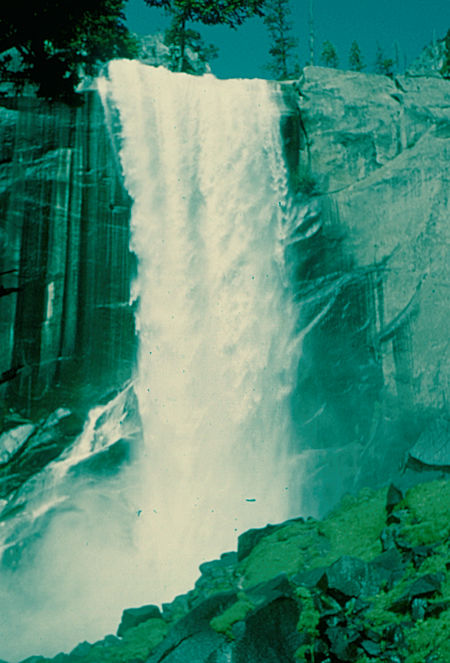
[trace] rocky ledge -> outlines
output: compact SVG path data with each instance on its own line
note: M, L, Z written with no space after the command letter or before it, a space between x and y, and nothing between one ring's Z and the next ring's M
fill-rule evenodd
M357 497L346 497L338 508L321 521L299 518L240 535L237 552L224 553L220 559L200 566L201 575L192 591L159 608L151 605L125 610L116 635L109 635L95 644L81 643L69 654L60 654L52 659L36 656L26 659L26 663L158 663L281 663L295 662L334 663L340 662L443 663L450 660L450 577L449 524L450 484L444 478L416 485L404 495L393 485L377 491L364 491Z

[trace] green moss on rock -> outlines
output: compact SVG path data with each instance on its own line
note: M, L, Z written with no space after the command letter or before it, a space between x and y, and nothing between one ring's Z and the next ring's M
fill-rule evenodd
M240 593L239 595L238 601L233 604L221 614L213 618L210 623L211 628L217 632L227 635L227 637L232 638L232 627L236 622L244 620L249 612L251 612L255 607L253 603L244 593Z
M314 560L314 566L329 565L345 554L360 558L365 561L369 561L382 552L380 537L381 532L386 525L386 512L385 508L387 488L375 492L370 490L363 490L358 497L346 496L337 509L332 512L321 524L321 530L330 542L330 552L325 556Z
M161 619L150 619L145 622L127 630L120 642L106 647L103 640L93 645L88 653L81 657L77 657L77 661L81 663L125 663L145 661L158 644L163 640L168 631L168 625ZM75 658L69 657L67 663L71 663Z
M243 587L249 587L271 579L281 573L293 574L309 565L313 557L324 551L328 546L316 521L308 520L309 521L292 523L263 538L240 564L238 570L243 582Z
M419 484L410 489L407 493L403 503L407 513L405 521L402 525L402 534L412 545L429 544L443 540L447 540L450 536L450 520L449 516L450 502L450 482L445 480Z

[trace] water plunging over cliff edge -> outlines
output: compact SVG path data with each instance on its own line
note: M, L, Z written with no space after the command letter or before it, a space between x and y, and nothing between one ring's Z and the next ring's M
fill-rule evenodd
M56 517L45 551L55 559L61 575L71 577L60 584L63 595L51 608L32 601L47 621L46 608L55 610L64 637L49 642L36 637L31 651L49 653L75 645L80 639L94 639L115 628L124 606L168 600L192 587L200 563L236 546L236 537L242 531L299 514L301 506L294 498L300 477L290 475L288 452L293 443L289 398L295 385L300 343L296 334L297 317L283 256L283 241L290 231L288 219L288 180L280 135L280 116L276 85L260 80L217 80L212 76L194 77L127 61L114 61L98 85L108 114L120 122L120 156L126 187L132 199L132 248L138 258L138 274L134 285L139 339L138 364L134 383L145 439L130 468L125 470L119 482L106 483L102 491L115 493L115 499L73 497L78 513L59 529ZM101 563L100 581L86 567L95 556ZM123 522L129 539L119 546L115 532ZM83 625L78 631L74 614L83 613ZM58 571L52 570L50 583L58 585ZM91 543L91 557L85 555L86 540ZM110 612L99 609L98 597ZM94 545L90 537L93 527L96 531ZM109 532L101 544L103 527ZM71 609L60 611L64 601ZM63 546L69 530L67 549Z
M136 388L144 428L145 450L140 461L142 500L139 510L141 535L158 560L156 569L170 569L157 594L183 588L170 586L180 567L180 554L191 575L201 556L210 556L232 546L237 532L289 515L290 490L287 454L291 436L288 401L295 379L295 312L289 288L285 284L282 250L283 210L288 187L279 129L279 109L270 84L259 80L216 80L213 76L193 77L126 61L111 63L108 78L100 83L104 100L118 109L122 131L121 159L127 189L134 202L132 213L132 247L140 261L135 293L139 301L137 320L140 343Z

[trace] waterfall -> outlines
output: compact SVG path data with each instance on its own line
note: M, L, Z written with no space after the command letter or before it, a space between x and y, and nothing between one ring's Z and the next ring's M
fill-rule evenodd
M301 511L296 495L299 477L289 470L289 452L294 444L289 401L295 384L299 347L296 332L297 316L282 255L288 200L288 181L280 135L280 111L276 84L260 80L218 80L210 75L195 77L128 61L113 61L98 87L113 126L121 126L116 140L126 188L132 199L132 248L139 262L134 287L139 350L134 386L145 436L130 466L117 477L71 490L72 511L55 517L39 560L47 582L61 587L50 594L56 615L65 601L71 607L59 641L35 637L26 653L55 653L83 639L95 639L116 628L122 609L130 605L167 601L193 587L200 563L236 547L237 534L249 528L280 521ZM97 423L117 410L100 407L92 416L82 437L59 464L65 471L90 448ZM65 580L59 583L58 570L46 568L51 555ZM84 617L73 627L73 612ZM49 619L36 597L33 604ZM58 614L58 625L67 618Z
M287 194L286 170L280 140L280 112L271 83L260 80L217 80L213 76L193 77L128 61L112 62L102 94L119 111L122 143L121 157L126 187L134 202L132 213L132 247L138 257L139 267L135 288L138 305L137 321L140 343L136 388L145 435L145 452L140 464L142 475L139 484L145 488L140 509L141 528L166 543L158 550L160 565L172 567L169 578L178 575L180 544L184 562L193 574L200 555L213 556L233 545L237 532L287 516L290 496L286 457L290 434L288 399L295 374L294 340L295 310L285 281L281 250L283 205Z

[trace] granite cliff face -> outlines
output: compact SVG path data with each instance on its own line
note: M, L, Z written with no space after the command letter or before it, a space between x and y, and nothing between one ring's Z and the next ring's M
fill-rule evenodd
M130 200L122 185L106 127L102 105L96 93L83 94L84 104L78 108L49 104L30 98L3 98L0 108L0 210L0 341L2 349L0 357L0 396L6 405L26 416L42 415L61 405L92 404L107 391L119 386L130 376L134 351L134 330L133 313L129 305L130 282L133 270L133 260L128 248Z
M291 86L292 99L296 104L301 129L297 137L291 130L289 150L291 165L299 148L295 185L301 198L299 232L289 250L302 253L297 275L305 325L312 326L305 336L303 360L299 368L299 387L294 409L307 446L318 448L312 459L312 470L318 471L312 483L313 500L322 495L332 500L344 489L369 480L380 481L400 468L412 443L419 438L423 447L448 448L448 416L450 360L449 341L450 188L450 83L438 77L388 77L310 67L304 70L302 78Z
M450 122L450 83L438 77L387 77L311 67L304 70L301 80L283 86L288 109L282 123L295 194L291 212L298 216L298 227L286 246L286 255L294 266L304 335L302 359L298 371L298 388L292 402L294 420L303 437L298 462L309 467L311 479L306 490L308 508L320 510L338 499L342 492L368 482L378 483L401 468L411 447L426 448L445 449L448 439L449 343L448 339ZM0 111L0 201L2 220L0 227L0 392L7 421L9 407L28 417L41 417L61 406L91 405L131 376L135 347L133 312L129 302L134 263L129 248L129 197L124 189L98 95L88 91L84 105L76 109L46 104L32 99L3 99Z

